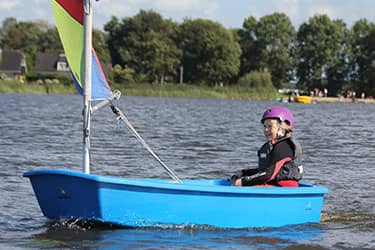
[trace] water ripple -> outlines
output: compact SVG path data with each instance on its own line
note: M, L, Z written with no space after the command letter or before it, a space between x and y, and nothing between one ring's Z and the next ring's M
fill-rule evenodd
M168 229L161 231L148 229L134 230L105 230L93 229L80 233L65 225L50 225L42 215L27 179L21 177L24 171L39 168L67 168L80 171L82 140L81 97L74 95L0 95L0 114L1 118L0 135L0 190L5 198L0 200L0 248L57 248L68 249L78 247L83 248L100 248L108 245L117 248L150 248L169 247L185 249L218 248L247 248L253 244L259 248L302 247L308 245L311 249L334 248L375 248L374 235L375 215L374 204L375 191L372 187L375 182L375 172L371 170L375 160L373 127L375 123L375 117L367 114L375 114L375 105L349 104L322 104L310 105L284 104L294 112L296 123L295 136L302 143L305 172L304 182L326 186L331 190L325 201L321 225L306 225L292 233L293 237L281 237L290 233L287 228L267 230L263 232L207 229L198 228ZM124 97L120 105L133 124L148 143L167 164L182 178L226 178L239 168L253 167L257 165L256 150L264 141L262 129L259 119L264 109L278 103L265 101L216 100L204 99ZM165 172L134 139L126 128L117 127L115 116L105 108L94 113L92 124L92 173L126 177L143 177L168 178ZM310 230L319 232L302 240L303 235L309 235Z

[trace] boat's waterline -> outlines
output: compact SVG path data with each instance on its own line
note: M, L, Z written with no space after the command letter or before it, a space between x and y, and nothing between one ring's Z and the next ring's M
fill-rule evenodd
M183 184L176 184L172 180L156 179L133 179L93 175L67 170L41 169L27 172L23 176L29 177L41 209L45 216L52 219L78 219L98 221L131 227L142 226L175 225L189 224L204 225L225 228L276 227L290 224L315 223L319 222L323 204L324 194L328 193L326 188L303 184L296 188L268 187L234 187L226 180L183 180Z

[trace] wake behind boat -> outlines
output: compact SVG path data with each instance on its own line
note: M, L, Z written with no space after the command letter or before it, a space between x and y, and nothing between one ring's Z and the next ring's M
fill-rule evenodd
M83 115L83 155L82 172L58 169L41 169L25 172L24 176L29 178L43 214L50 219L78 219L108 223L129 227L144 226L177 225L195 224L226 228L271 227L312 222L319 223L326 188L301 183L296 188L280 187L235 187L227 180L181 180L151 149L130 123L123 112L113 102L120 97L120 93L111 91L99 63L91 44L92 0L51 0L58 30L72 73L73 79L84 100ZM90 130L91 116L97 109L109 105L120 121L124 122L136 138L170 175L171 179L137 179L94 175L90 173ZM102 100L93 107L91 105L98 100Z

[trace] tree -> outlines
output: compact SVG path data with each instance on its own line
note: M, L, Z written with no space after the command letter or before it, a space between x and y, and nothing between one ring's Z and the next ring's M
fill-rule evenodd
M102 31L97 29L93 29L93 46L95 50L98 57L103 64L109 64L111 63L111 59L109 50L107 44L107 39L106 34Z
M371 30L374 25L368 22L367 19L361 19L354 24L351 30L351 46L352 50L351 59L351 77L353 84L356 88L357 91L369 91L366 81L367 80L366 73L371 66L371 45L368 43L371 38Z
M183 52L182 61L186 82L195 83L201 82L210 84L227 83L238 74L240 63L240 47L238 43L234 38L231 32L218 23L208 20L199 19L193 20L187 19L180 25L179 36L179 46Z
M334 93L339 93L343 91L345 87L351 84L350 77L350 57L351 53L350 36L350 31L346 28L346 24L341 20L334 20L333 23L335 26L337 32L335 32L337 40L336 39L337 45L336 44L337 50L333 55L334 58L331 65L327 65L326 72L326 80L322 82L324 87L328 89L329 92Z
M146 49L145 58L149 59L149 63L145 67L147 71L152 77L152 79L156 80L160 80L160 83L163 84L166 76L172 72L174 76L176 72L176 68L180 63L180 51L177 47L173 41L166 39L162 33L158 32L151 31L148 35L148 41L146 44Z
M260 69L260 47L257 39L255 30L257 23L256 18L251 16L244 20L243 24L242 29L237 30L236 35L237 35L240 46L242 52L240 58L240 71L239 75L242 76L252 71Z
M163 82L168 77L176 77L176 67L180 64L180 52L175 42L177 30L177 25L171 21L163 19L158 13L151 11L145 11L141 10L137 16L125 18L120 23L117 18L113 17L110 22L105 25L105 29L108 33L108 45L111 52L112 64L118 64L124 67L128 67L134 69L140 81L144 80L152 82Z
M265 16L261 18L255 27L255 34L260 51L259 59L260 69L263 70L267 69L271 73L273 85L278 88L285 82L289 81L293 66L292 49L292 45L294 44L295 34L295 30L288 16L282 13L274 13L274 14Z
M368 36L366 40L367 41L367 45L365 48L369 54L370 56L368 59L368 67L364 74L365 74L365 81L366 87L365 85L364 91L367 91L368 95L373 96L375 96L375 25L373 24L372 23L371 28L371 29Z
M2 23L2 28L0 30L0 48L2 48L6 45L3 40L6 35L8 32L9 28L17 24L17 22L16 18L12 17L7 17Z
M59 36L56 26L48 29L44 32L40 34L38 41L38 51L43 52L59 52L63 51L62 45Z
M365 20L361 20L353 26L354 36L355 38L353 42L353 60L355 68L354 72L356 77L353 77L356 81L355 89L358 91L365 91L368 95L375 96L375 24L371 23L367 23Z
M38 51L38 46L39 38L42 33L38 27L32 22L23 22L15 23L12 21L10 25L7 27L6 32L2 38L3 49L18 50L23 51L26 55L27 66L29 70L33 70L35 62L36 55Z
M307 89L327 87L331 93L336 90L329 85L330 80L343 81L346 79L346 73L342 70L341 76L336 75L337 79L336 80L332 78L335 67L345 62L347 56L345 54L345 33L345 24L341 21L331 21L327 15L319 15L310 18L308 23L303 23L300 27L297 34L297 55L299 60L297 65L298 87ZM328 85L324 86L327 81Z
M120 44L119 39L121 39L124 35L122 34L121 25L117 17L113 16L112 16L111 20L105 24L104 29L107 33L107 44L109 51L111 59L112 65L114 65L118 64L119 66L124 64L125 63L120 54L120 48L118 47Z

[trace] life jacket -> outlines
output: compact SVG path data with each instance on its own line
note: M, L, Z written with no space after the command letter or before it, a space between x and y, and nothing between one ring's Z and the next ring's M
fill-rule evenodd
M273 172L271 176L264 184L276 184L277 186L292 187L298 187L298 181L302 179L303 175L302 156L302 150L300 144L290 137L283 138L276 143L286 140L290 140L293 152L293 158L289 157L284 158L275 163L275 167ZM264 168L268 161L269 156L273 148L273 145L269 143L265 143L258 152L259 162L259 168Z

